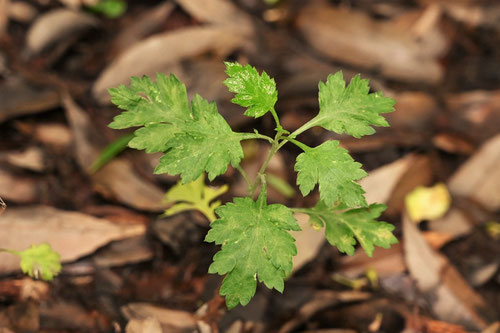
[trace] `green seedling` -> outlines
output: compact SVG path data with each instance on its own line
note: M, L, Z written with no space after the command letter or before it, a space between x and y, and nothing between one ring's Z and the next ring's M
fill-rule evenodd
M20 265L22 272L33 278L49 281L53 280L54 276L58 275L62 268L60 261L60 255L52 249L50 245L46 243L43 243L38 245L33 245L29 248L23 251L17 251L10 249L0 249L0 252L6 252L20 257Z
M235 199L215 209L215 216L205 240L222 246L208 272L225 275L220 291L230 309L239 304L246 305L255 293L258 281L281 292L284 288L284 281L292 270L292 258L297 252L295 240L289 232L301 230L293 214L298 211L308 215L315 230L324 228L327 240L342 252L353 255L357 241L370 257L376 245L387 249L398 241L392 233L394 226L377 220L386 207L380 204L367 205L362 187L356 182L367 175L337 140L329 140L315 147L306 146L298 138L304 131L318 126L339 134L347 134L357 138L375 133L373 126L389 126L382 114L393 111L394 100L383 96L380 92L370 93L369 82L356 75L347 86L341 72L329 75L327 81L319 84L319 114L291 133L282 127L275 106L278 96L275 81L265 72L260 73L252 66L226 62L227 79L223 82L235 95L232 102L245 108L245 116L257 118L270 114L276 123L274 138L255 132L251 133L235 132L218 112L216 104L196 95L189 102L185 86L173 75L158 74L154 83L148 76L131 78L130 85L110 89L111 101L125 111L115 117L110 127L116 129L138 127L128 146L151 153L163 152L155 172L180 176L182 184L198 181L205 171L210 181L227 171L229 164L241 173L248 186L248 196ZM266 169L271 159L287 142L296 145L303 151L296 159L297 183L302 194L307 196L318 185L320 199L313 208L290 208L280 204L267 204L267 178ZM240 165L243 158L242 140L266 140L270 145L269 151L256 176L250 178Z

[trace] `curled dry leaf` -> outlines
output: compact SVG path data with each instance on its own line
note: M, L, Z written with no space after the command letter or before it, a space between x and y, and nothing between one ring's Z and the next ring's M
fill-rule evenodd
M237 29L242 29L248 32L252 31L253 23L251 18L248 14L241 10L232 2L228 0L176 0L177 3L192 16L200 22L224 25L238 25Z
M431 29L427 29L424 35L416 36L412 30L416 20L409 16L402 17L389 21L378 21L361 12L345 9L339 9L320 2L305 7L299 14L297 21L297 27L311 45L320 52L326 54L334 59L365 68L376 69L388 77L411 82L423 82L430 83L439 81L444 74L438 60L447 48L447 42L442 32L435 25Z
M33 24L30 28L27 34L26 45L26 51L28 55L35 55L42 51L49 46L65 38L77 35L89 29L98 25L98 20L94 17L81 11L76 11L68 9L56 9L40 16Z
M237 29L228 29L224 26L198 26L174 30L152 36L136 44L128 49L114 60L101 74L92 88L93 95L100 103L109 103L109 95L107 90L120 84L128 83L131 76L153 75L159 72L167 71L182 60L212 51L222 58L248 41L248 37Z
M131 303L122 307L121 310L124 316L129 320L135 319L138 320L143 320L149 318L155 318L161 325L165 332L182 332L195 330L196 326L196 321L193 314L185 311L168 309L145 303Z
M38 185L33 178L21 176L16 175L12 173L5 169L0 168L0 195L6 200L11 201L17 203L33 203L38 201Z
M156 211L162 211L165 207L162 201L164 195L162 190L155 185L141 178L135 171L130 161L122 158L115 158L95 173L91 175L94 187L102 195L112 200L116 200L130 206L141 210ZM88 115L67 95L63 99L67 117L73 132L76 158L81 168L88 173L92 164L97 158L99 154L100 148L104 146L99 143L99 133L97 129L93 127Z
M436 316L441 320L460 325L473 329L484 328L495 317L493 311L487 307L485 302L480 295L475 292L460 275L454 267L450 264L446 258L432 249L409 218L404 213L403 220L403 227L405 258L407 265L412 277L416 280L419 289L431 302L431 307Z
M76 212L64 211L45 206L32 206L34 207L12 208L5 211L0 220L0 243L3 247L16 250L23 250L34 244L49 243L54 250L60 254L62 262L69 262L91 253L108 242L145 234L145 225L116 225L106 220ZM15 256L3 253L0 256L0 274L10 273L19 270L19 259Z
M50 88L34 87L23 80L18 78L12 78L5 81L0 85L0 99L3 103L0 103L0 122L13 118L29 114L37 113L51 109L58 106L60 102L59 94L54 90Z
M492 211L497 211L500 207L500 135L497 135L482 145L477 153L476 153L464 164L459 169L450 179L448 185L452 194L465 197L471 199L486 208Z
M5 154L5 160L11 165L30 170L40 172L45 169L44 158L43 153L41 149L35 146L30 146L26 150L18 152L9 152Z

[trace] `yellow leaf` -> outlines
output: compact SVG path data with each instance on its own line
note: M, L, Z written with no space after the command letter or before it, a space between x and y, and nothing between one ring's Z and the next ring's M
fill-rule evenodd
M406 196L405 201L406 209L411 219L415 222L420 222L423 220L434 220L440 218L445 215L449 208L451 203L451 197L444 183L439 183L432 187L426 187L420 186L416 188Z

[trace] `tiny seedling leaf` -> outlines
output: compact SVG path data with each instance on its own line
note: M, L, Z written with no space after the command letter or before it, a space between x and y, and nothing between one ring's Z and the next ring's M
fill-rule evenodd
M183 184L179 182L168 191L165 196L165 204L174 204L164 212L164 216L170 216L188 210L198 210L206 216L210 222L213 222L216 218L214 210L221 205L220 201L211 202L217 197L228 191L228 186L224 185L218 188L206 186L204 180L205 178L203 174L196 180L187 184Z
M292 258L297 252L293 237L287 231L300 229L290 209L280 204L267 205L265 188L255 202L250 197L240 198L235 198L233 203L229 203L220 207L215 212L221 217L211 224L211 228L206 237L205 241L222 245L221 250L214 256L214 260L209 269L210 273L226 274L219 293L226 297L226 303L229 309L233 308L239 304L246 305L256 292L257 279L268 287L282 292L284 288L284 278L292 271Z
M45 243L38 245L33 245L29 248L23 251L18 252L16 251L8 251L12 253L19 255L21 259L20 265L23 272L34 278L40 278L46 281L51 281L61 270L60 255L51 248L49 244Z
M392 233L394 226L386 222L382 222L376 220L386 208L384 204L373 204L366 208L360 208L343 211L338 209L342 206L335 208L329 208L324 202L320 201L315 207L303 211L307 214L317 223L320 222L325 225L325 236L330 244L337 247L340 251L350 255L354 255L356 240L358 241L368 256L372 256L375 246L379 246L385 248L389 248L391 244L398 243L397 239Z
M341 148L338 141L332 140L325 142L319 146L307 150L299 155L296 160L295 171L298 171L297 182L303 195L308 195L318 182L319 184L320 199L324 201L327 206L332 206L335 202L340 201L349 207L366 206L367 204L363 194L365 193L360 185L355 181L367 176L366 172L361 169L361 164L354 161L345 149Z
M230 77L223 82L231 92L236 93L236 95L231 101L236 104L248 108L245 113L246 116L258 118L262 116L274 108L277 98L277 93L275 81L264 71L261 76L256 69L249 65L243 66L237 63L226 62L226 74Z
M370 126L390 126L381 114L384 113L392 112L395 102L392 98L384 97L381 92L369 93L369 81L365 79L361 79L359 75L355 76L347 87L341 71L334 74L330 74L327 79L327 83L319 82L319 99L320 109L319 113L311 122L316 126L320 126L328 130L341 134L344 132L356 138L372 134L376 131Z

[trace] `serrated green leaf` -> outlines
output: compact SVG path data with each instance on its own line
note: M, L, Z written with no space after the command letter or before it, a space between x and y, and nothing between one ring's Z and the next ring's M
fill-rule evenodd
M249 65L242 66L238 63L226 62L226 74L230 77L223 82L231 92L236 93L236 95L231 101L236 104L248 108L245 113L246 116L258 118L262 116L274 108L277 98L276 83L267 73L263 71L261 76L255 68Z
M132 77L130 88L123 85L109 90L112 97L111 101L119 107L127 111L115 117L109 127L116 128L125 128L139 126L145 126L135 131L135 137L130 141L129 146L138 149L145 149L147 153L160 152L165 153L154 173L168 173L172 175L180 174L183 183L187 183L195 180L206 170L210 180L225 172L229 163L236 167L244 156L240 142L242 136L232 131L228 124L218 112L215 103L210 103L196 94L189 107L185 86L173 75L168 76L158 73L156 82L152 82L148 77Z
M391 244L395 244L399 241L392 233L394 226L386 222L375 221L387 207L382 204L373 204L366 208L351 209L346 211L341 211L336 208L330 208L321 201L312 209L302 210L312 218L321 220L325 226L325 236L330 244L336 246L342 252L353 255L355 250L354 246L357 240L370 258L374 250L374 246L379 246L385 248L389 248Z
M53 280L53 277L57 275L61 270L60 256L57 252L53 251L49 244L45 243L38 245L33 245L29 248L23 251L17 252L12 251L10 252L20 256L21 260L20 265L23 272L31 277L38 278L48 281Z
M246 305L256 292L257 279L268 287L282 292L284 288L284 278L292 271L292 258L297 252L293 237L289 234L288 230L300 230L291 210L280 204L266 205L266 194L264 189L256 202L249 197L241 198L235 198L233 203L229 203L220 207L215 212L221 217L211 224L211 228L206 237L205 241L223 245L221 249L214 257L214 261L209 269L209 273L227 274L220 289L220 294L226 297L226 303L229 309L239 304Z
M186 184L179 182L168 191L165 196L165 204L174 204L164 212L164 216L170 216L188 210L198 210L206 216L210 222L213 222L216 218L214 211L216 208L220 206L220 201L211 202L217 197L228 191L228 186L224 185L218 188L206 186L204 182L204 177L202 174L196 181Z
M319 184L320 197L328 206L332 206L335 202L340 201L349 207L366 206L367 204L363 194L365 193L360 185L355 181L367 176L366 172L361 169L361 164L354 161L347 151L339 146L339 141L331 140L304 152L297 157L294 171L298 171L297 182L303 195L308 195L315 186Z
M384 97L381 92L369 93L369 81L365 79L361 79L359 75L355 76L347 87L341 71L334 74L330 74L326 83L319 82L319 99L320 109L319 113L310 123L316 126L320 126L328 130L333 131L339 134L346 133L357 138L372 134L376 131L370 126L390 126L381 114L384 113L392 112L395 102L392 98Z

